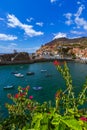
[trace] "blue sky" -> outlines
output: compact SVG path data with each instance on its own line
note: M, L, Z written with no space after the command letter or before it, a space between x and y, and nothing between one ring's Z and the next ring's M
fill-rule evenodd
M0 53L12 53L15 48L18 52L21 52L22 51L31 53L36 51L42 45L54 39L62 37L73 38L87 36L87 4L86 0L4 0L0 1Z

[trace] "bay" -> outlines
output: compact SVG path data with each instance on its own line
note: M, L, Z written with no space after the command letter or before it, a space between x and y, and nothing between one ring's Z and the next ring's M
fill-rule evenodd
M29 95L33 95L34 99L41 103L45 101L49 101L50 99L54 104L55 94L58 89L63 89L63 91L66 87L65 88L65 83L62 77L55 67L52 62L44 62L40 63L28 64L12 65L4 66L0 66L0 104L1 108L0 110L4 117L7 113L5 106L5 103L10 102L8 98L7 99L7 94L10 93L14 95L17 91L18 86L25 87L29 85L30 86ZM71 62L67 62L68 66L70 70L71 76L72 76L74 89L77 95L80 91L81 91L83 84L85 81L87 74L87 64L77 63ZM14 76L13 72L16 72L21 73L25 76L22 78L18 78ZM35 86L40 86L44 89L36 91L32 89L34 88L32 87L37 87ZM3 88L8 85L14 85L14 88L12 89L3 89ZM35 75L30 75L32 76L27 75L26 73L30 71L35 73ZM40 72L42 71L40 70L47 70L47 72ZM46 73L49 75L47 76L46 77Z

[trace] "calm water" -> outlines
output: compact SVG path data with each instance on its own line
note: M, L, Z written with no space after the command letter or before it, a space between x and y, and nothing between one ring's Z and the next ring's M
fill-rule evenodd
M33 95L35 100L36 100L42 103L42 102L50 100L54 101L55 94L57 90L61 88L64 89L65 89L65 84L60 74L56 69L52 62L48 62L46 63L39 63L23 65L16 65L4 66L0 66L0 97L1 111L3 114L4 116L6 113L6 109L5 111L4 104L7 102L9 102L9 98L8 100L7 95L9 93L13 94L17 92L17 87L19 86L26 87L28 84L30 87L29 95ZM70 70L73 80L73 85L75 88L76 93L78 93L82 88L82 86L84 82L87 75L87 64L74 63L68 62L68 67L69 65ZM25 76L22 78L17 78L11 73L16 71L21 73ZM14 85L15 87L15 88L8 90L3 89L4 86L8 86L6 85ZM36 86L40 86L44 88L43 89L38 91L33 90L32 88ZM43 69L46 69L48 74L52 74L51 75L50 77L46 77L46 72L41 73L42 68ZM35 75L29 76L25 74L28 72L31 71L35 72Z

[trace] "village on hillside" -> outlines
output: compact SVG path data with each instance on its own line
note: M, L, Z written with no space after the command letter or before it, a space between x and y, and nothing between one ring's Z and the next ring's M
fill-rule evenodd
M73 60L87 63L87 38L83 37L85 38L80 38L72 39L62 38L56 39L50 42L43 45L37 50L36 51L35 53L30 54L27 52L17 52L17 50L13 50L13 53L11 54L1 54L0 57L0 63L1 65L4 64L25 63L30 63L35 61L35 62L39 60L48 59L62 59Z
M41 48L36 51L36 54L40 57L46 57L46 55L49 59L49 56L55 58L61 59L61 58L65 59L63 58L74 59L75 59L83 61L87 61L87 38L80 38L74 39L60 38L61 39L56 39L51 42L46 44L42 46L41 47Z

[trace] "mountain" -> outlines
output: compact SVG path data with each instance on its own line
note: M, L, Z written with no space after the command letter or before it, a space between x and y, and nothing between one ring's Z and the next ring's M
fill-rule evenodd
M52 40L52 41L45 44L46 45L47 45L51 44L49 45L53 44L62 43L63 45L63 43L67 44L72 43L79 43L80 42L81 43L85 41L87 41L87 37L83 37L79 38L70 39L63 37L65 38L60 38Z

